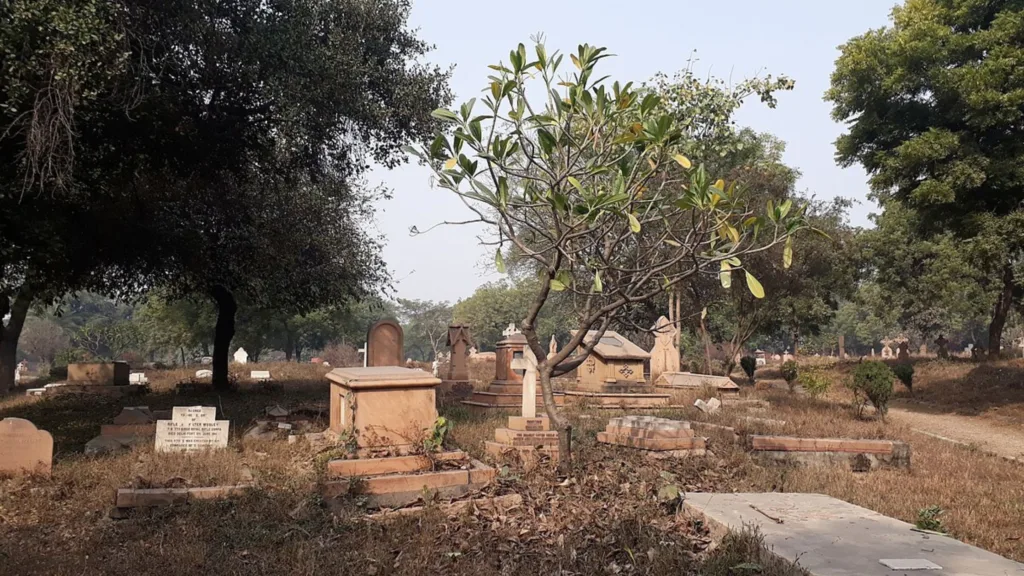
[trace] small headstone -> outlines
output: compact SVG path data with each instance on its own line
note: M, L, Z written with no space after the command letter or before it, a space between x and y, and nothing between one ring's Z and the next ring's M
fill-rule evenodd
M898 352L897 357L900 362L910 362L909 344L907 341L899 342L898 348Z
M53 439L50 433L42 430L38 430L32 422L18 418L6 418L0 421L0 475L7 474L19 475L26 473L36 473L49 476L52 469Z
M214 362L212 356L203 356L205 357L201 357L200 362L201 365L210 365Z
M949 355L948 346L949 342L944 336L940 334L939 338L935 342L937 349L937 356L941 359L948 359Z
M277 424L277 428L283 430L288 430L288 431L292 430L293 426L291 423L284 423L282 422Z
M273 380L269 371L250 371L250 379L257 382L268 381Z
M881 351L881 357L884 359L889 359L893 358L893 352L891 348L886 344Z
M249 356L247 352L244 348L239 348L234 354L234 359L235 363L242 364L247 364Z
M701 399L695 400L694 406L703 412L710 414L717 413L721 406L721 401L716 398L713 398L706 402Z
M46 390L45 388L34 388L26 390L26 396L42 396Z
M216 407L196 406L194 407L174 407L172 414L172 420L157 420L155 448L157 452L189 451L223 448L227 447L230 421L216 421Z
M276 406L266 408L266 412L267 416L274 418L285 418L289 416L291 411L279 405L274 405Z
M680 357L679 350L675 343L678 335L678 330L668 318L661 316L652 329L654 331L655 343L651 351L650 365L651 381L656 381L662 374L667 372L672 373L680 371Z
M142 385L148 383L148 379L144 373L140 372L136 372L129 375L129 384L134 385Z
M198 379L212 378L213 374L211 370L197 370L194 376Z

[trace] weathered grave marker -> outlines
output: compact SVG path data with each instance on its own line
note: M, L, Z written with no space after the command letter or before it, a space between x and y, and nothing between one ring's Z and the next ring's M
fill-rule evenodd
M366 366L372 367L385 366L402 366L404 363L402 359L404 352L404 332L396 320L385 319L377 322L368 331L366 347Z
M0 475L34 473L50 475L52 468L53 440L50 433L42 430L38 430L32 422L18 418L6 418L0 421Z
M156 431L156 452L195 451L207 449L226 448L228 441L230 421L216 421L216 407L197 406L193 407L174 407L171 420L158 420Z
M675 344L678 331L674 324L662 315L654 326L655 343L650 353L650 365L651 383L656 382L661 375L667 372L671 373L680 371L680 359L679 350Z
M240 364L247 364L249 356L247 352L244 348L240 348L233 354L234 362Z
M518 370L524 370L522 392L522 407L521 416L525 418L536 418L537 366L537 361L536 356L530 347L527 344L521 358L514 358L511 362L511 368Z

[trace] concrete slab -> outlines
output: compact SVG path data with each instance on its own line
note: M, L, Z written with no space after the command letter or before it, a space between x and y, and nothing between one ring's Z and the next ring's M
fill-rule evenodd
M814 576L892 576L910 569L894 570L881 563L900 559L931 562L941 567L926 573L937 576L991 576L1024 575L1024 565L948 537L913 531L912 525L825 495L789 493L752 493L722 494L688 493L685 501L686 509L691 513L703 516L718 539L729 530L739 531L752 525L760 531L769 550L779 557L796 563Z

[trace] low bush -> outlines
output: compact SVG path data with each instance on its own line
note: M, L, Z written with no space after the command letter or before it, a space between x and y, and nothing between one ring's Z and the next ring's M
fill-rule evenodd
M751 384L755 383L756 358L749 356L745 356L740 359L740 364L742 369L747 376Z
M911 364L902 363L894 365L891 370L894 374L913 395L912 384L915 370Z
M813 371L800 374L798 380L808 394L813 397L818 397L824 394L830 388L831 382L824 374L818 371Z
M852 387L856 396L859 393L864 395L876 409L880 415L884 417L888 410L888 404L893 392L893 383L894 375L891 369L884 363L877 361L869 361L859 364L854 370Z
M796 383L799 377L799 370L798 365L795 360L788 360L782 364L780 371L781 375L788 385L790 392L793 392Z

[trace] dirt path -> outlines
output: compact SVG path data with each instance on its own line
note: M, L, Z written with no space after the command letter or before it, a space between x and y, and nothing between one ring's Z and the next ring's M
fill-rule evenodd
M1024 432L987 422L980 417L931 412L927 406L903 402L894 402L889 411L891 417L899 420L917 431L928 433L967 444L975 445L982 450L1011 458L1024 460Z

